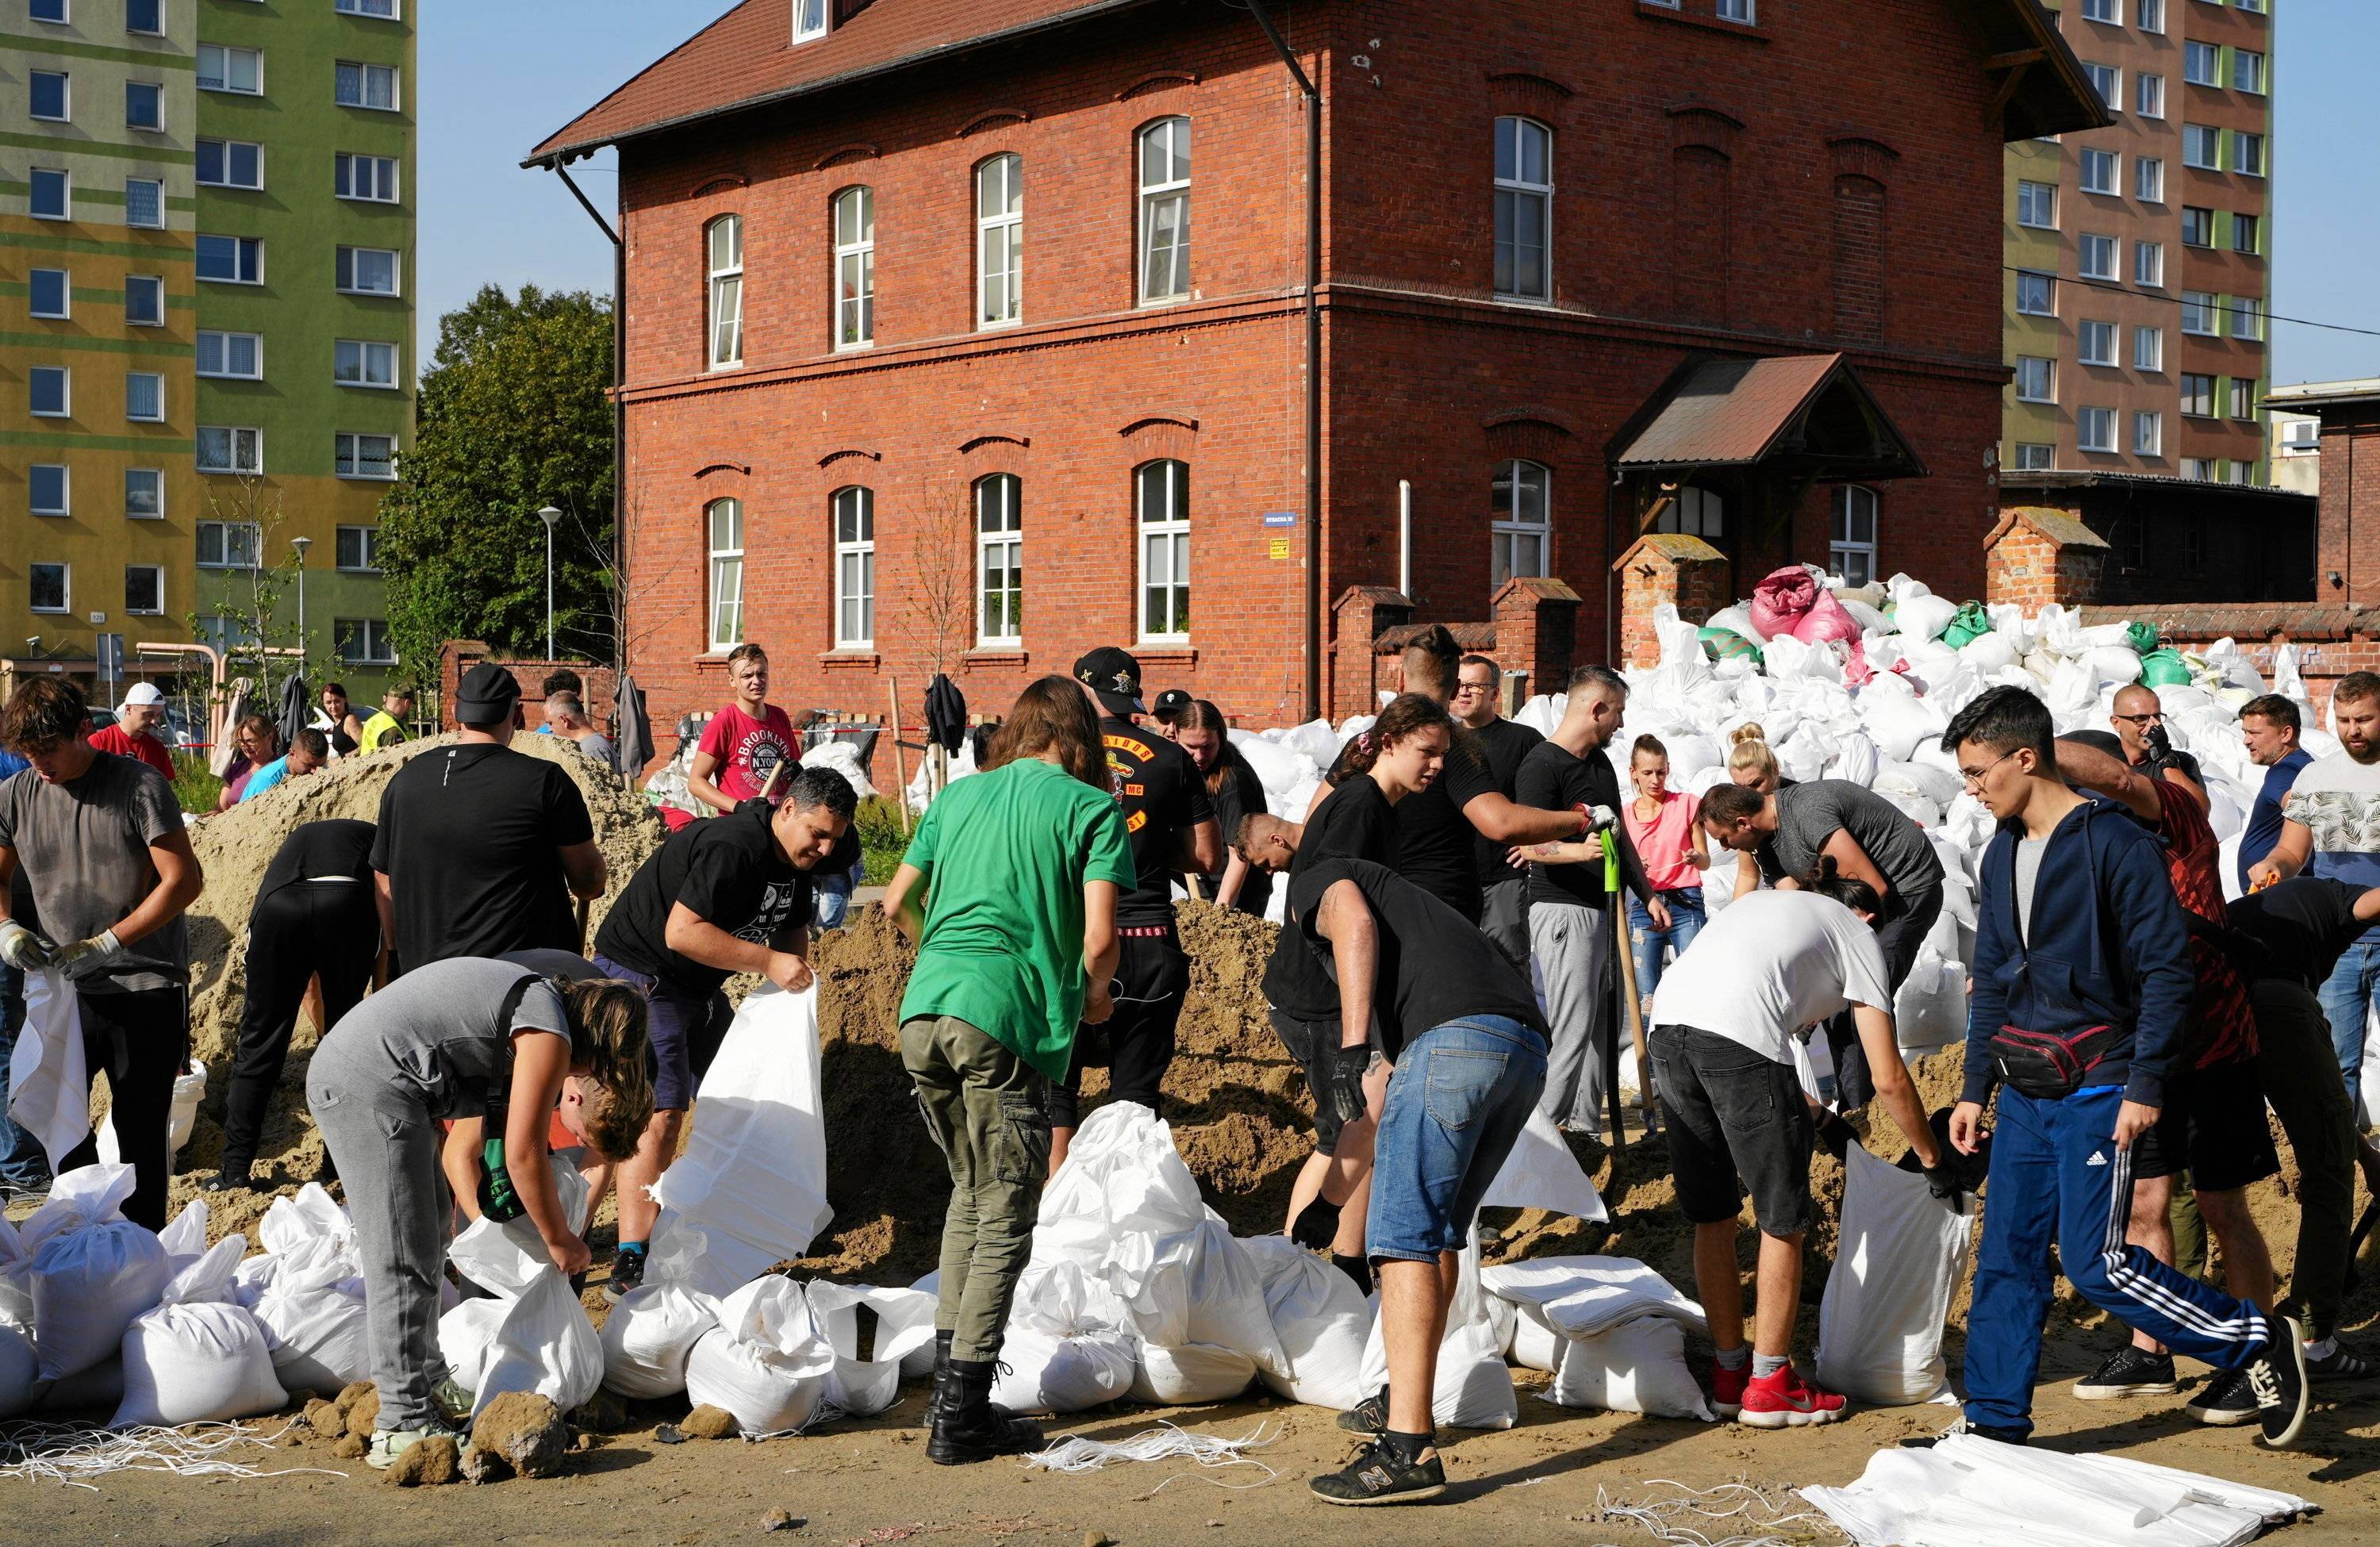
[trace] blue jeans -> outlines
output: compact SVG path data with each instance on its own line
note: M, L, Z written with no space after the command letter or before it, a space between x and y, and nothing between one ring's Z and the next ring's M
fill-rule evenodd
M37 1139L10 1122L6 1113L9 1066L18 1032L25 1018L24 981L20 968L0 963L0 1182L15 1188L45 1188L52 1180L50 1164Z
M1670 947L1671 955L1682 956L1706 921L1701 888L1693 887L1661 891L1657 894L1670 912L1671 925L1668 931L1656 931L1643 904L1631 895L1627 902L1636 974L1636 985L1639 995L1650 995L1658 987L1663 969L1664 946Z
M2348 947L2318 993L2330 1026L2333 1043L2350 1102L2356 1100L2363 1059L2368 1009L2380 988L2380 943L2368 938Z
M1483 1195L1508 1156L1536 1106L1547 1075L1547 1042L1537 1033L1508 1017L1482 1016L1444 1023L1405 1044L1396 1059L1375 1142L1372 1189L1366 1224L1366 1251L1375 1259L1429 1261L1463 1247Z
M1973 1424L2027 1431L2052 1284L2051 1248L2072 1285L2086 1299L2182 1355L2228 1370L2249 1364L2276 1329L2256 1308L2177 1271L2125 1239L2131 1204L2131 1155L2111 1140L2123 1090L2099 1086L2052 1102L2001 1089L1990 1162L1983 1236L1976 1261L1965 1363L1967 1419Z

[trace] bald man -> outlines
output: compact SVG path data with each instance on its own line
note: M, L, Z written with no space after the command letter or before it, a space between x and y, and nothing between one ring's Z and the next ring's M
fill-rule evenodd
M2196 797L2203 810L2210 807L2199 761L2190 754L2173 748L2168 737L2165 716L2155 689L2136 683L2119 689L2113 700L2111 717L2127 765L2154 777L2162 776L2180 785Z

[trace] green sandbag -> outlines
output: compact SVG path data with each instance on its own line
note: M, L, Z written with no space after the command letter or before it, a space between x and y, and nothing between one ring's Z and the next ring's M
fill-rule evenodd
M1993 630L1993 625L1982 603L1970 601L1962 604L1939 637L1941 642L1954 649L1960 648L1975 639Z
M2126 625L2125 644L2144 657L2158 650L2158 638L2156 630L2153 625L2135 622Z
M2159 648L2143 654L2141 684L2152 688L2190 685L2192 679L2190 670L2179 652L2170 648Z
M1763 664L1763 652L1748 639L1735 631L1722 627L1704 627L1699 629L1698 637L1708 659L1713 662L1748 656L1756 664Z

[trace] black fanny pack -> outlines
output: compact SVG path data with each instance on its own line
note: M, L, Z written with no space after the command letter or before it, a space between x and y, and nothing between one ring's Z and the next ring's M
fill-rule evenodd
M2059 1101L2084 1087L2094 1070L2114 1052L2121 1037L2115 1027L2100 1025L2063 1033L2034 1031L2005 1025L1988 1041L1987 1051L1999 1080L2021 1094L2036 1100Z

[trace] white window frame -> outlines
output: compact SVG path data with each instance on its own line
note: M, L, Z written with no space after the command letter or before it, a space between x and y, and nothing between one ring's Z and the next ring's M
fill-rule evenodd
M67 70L30 69L27 73L27 116L34 122L71 123L72 119L73 91L71 72ZM32 105L32 94L36 81L54 77L59 82L60 108L56 113L42 113Z
M35 561L28 565L28 612L34 615L67 615L73 613L72 597L71 562ZM40 572L53 570L58 571L60 599L57 604L46 606L34 603L32 587Z
M60 365L34 365L27 368L28 397L28 410L30 417L69 419L73 417L72 367ZM34 384L54 374L56 379L59 407L48 409L34 406L39 395Z
M2116 237L2088 233L2078 236L2077 250L2078 274L2082 279L2107 282L2117 282L2120 250L2119 240Z
M2135 0L2135 23L2143 32L2160 36L2165 30L2164 0Z
M165 481L164 469L149 468L128 468L124 470L124 514L127 519L143 520L163 519L165 515ZM136 478L150 480L152 508L145 510L136 509L133 494L133 481Z
M350 60L336 60L334 64L334 105L363 111L401 112L403 104L400 69L394 66ZM358 71L355 78L358 90L358 100L347 100L339 94L345 70ZM381 76L386 77L388 100L384 104L370 102L372 82Z
M705 506L703 515L708 558L707 626L708 652L722 654L743 642L745 538L743 501L731 496L714 500Z
M2134 409L2131 414L2131 451L2136 457L2162 457L2162 413L2155 410Z
M2017 189L2016 214L2017 224L2023 228L2054 230L2058 228L2057 213L2057 184L2019 178ZM2045 214L2041 207L2046 202L2046 218L2029 218Z
M200 473L228 476L261 476L264 470L263 432L259 428L201 425L197 428L193 442L195 469ZM228 437L225 443L230 459L222 466L210 466L204 459L206 442L211 434Z
M2216 374L2203 372L2182 372L2178 384L2179 411L2184 418L2216 419L2220 417L2218 398L2220 378ZM2194 412L2191 405L2199 401L2193 384L2202 382L2206 384L2202 410Z
M1157 458L1134 469L1134 522L1135 555L1135 627L1136 640L1149 643L1181 643L1189 640L1191 514L1189 508L1189 465L1177 458ZM1153 579L1151 555L1162 549L1164 577ZM1152 595L1162 591L1163 599L1155 615L1150 609ZM1158 501L1159 519L1151 520L1152 493ZM1151 630L1152 615L1167 627Z
M2165 117L2165 77L2157 72L2136 71L2134 95L2136 115L2144 118L2161 120Z
M791 14L794 44L811 42L827 36L832 30L834 5L833 0L793 0Z
M1746 26L1757 25L1756 0L1716 0L1714 14L1717 19Z
M1682 486L1657 521L1655 530L1661 533L1693 535L1717 541L1725 535L1726 499L1718 491L1690 483Z
M2133 284L2145 288L2164 288L2164 243L2134 240Z
M197 334L195 347L195 374L206 379L263 380L263 338L261 335L218 330L201 329ZM232 370L232 351L236 342L245 340L251 346L254 369L247 373ZM215 340L220 369L211 371L204 367L209 339Z
M2188 336L2216 337L2221 335L2220 299L2216 293L2184 289L2180 296L2180 332Z
M1876 491L1864 485L1847 484L1838 486L1830 502L1830 537L1828 568L1852 586L1869 584L1876 579L1876 558L1880 530L1881 500ZM1859 534L1859 517L1864 514L1867 532L1864 540ZM1851 560L1861 560L1861 570L1855 579L1852 572Z
M2112 368L2118 365L2118 326L2113 321L2086 320L2079 321L2077 327L2077 353L2080 363L2090 366ZM2094 348L2095 339L2101 347Z
M127 79L125 83L126 95L125 104L126 127L128 130L145 133L163 133L165 128L165 95L162 82L151 80ZM151 94L150 100L153 104L155 122L142 123L136 120L133 110L135 90L145 87Z
M2085 147L2078 152L2078 183L2084 193L2111 197L2120 196L2121 189L2121 157L2113 151ZM2104 167L2107 175L2104 179L2095 179L2092 174L2093 167Z
M2267 94L2268 56L2264 52L2235 47L2232 51L2230 90L2243 93L2262 96ZM2252 77L2252 82L2243 84L2241 80L2242 69L2252 60L2253 67L2249 72Z
M2249 296L2228 297L2224 332L2227 336L2234 340L2261 342L2265 336L2263 304L2260 298Z
M238 570L251 571L261 567L262 529L260 522L231 520L200 520L196 526L196 566L202 569ZM234 539L245 534L244 555L240 551L243 545ZM211 560L207 555L212 537L214 555Z
M396 435L379 432L334 432L334 476L347 480L372 481L395 481L398 477L399 439ZM386 456L375 459L386 466L386 472L367 472L363 443L367 441L386 442Z
M2161 203L2165 202L2163 169L2164 164L2162 157L2136 155L2134 159L2134 197L2143 202Z
M707 296L706 368L713 371L741 367L744 357L744 260L740 213L727 213L711 220L704 228Z
M2117 453L2117 411L2111 407L2084 406L2077 408L2075 423L2078 451L2095 455L2112 455ZM2104 429L2104 434L2094 434L2092 425Z
M73 221L73 176L67 169L35 167L29 171L28 212L30 218L53 221ZM40 204L40 191L44 178L55 178L59 197L55 213L45 213Z
M2084 68L2095 92L2101 97L2104 108L2111 115L2120 115L2123 110L2122 87L2122 72L2120 67L2086 62Z
M2132 364L2135 371L2162 373L2164 368L2163 354L2164 330L2160 327L2135 325L2132 329Z
M361 666L394 665L397 660L388 623L385 619L334 617L334 651L343 664ZM362 646L360 652L351 646L359 639Z
M401 202L401 158L359 152L335 152L334 157L334 197L346 201L392 204ZM368 184L372 191L358 191L359 183ZM368 176L358 179L358 170L368 170ZM386 185L385 192L381 191L383 179ZM339 187L344 174L345 189Z
M72 469L69 464L53 463L49 464L35 464L29 468L27 482L29 514L39 517L64 518L72 514ZM44 506L35 501L33 474L44 469L55 470L58 475L59 498L55 506Z
M2019 355L2015 362L2012 382L2017 402L2053 405L2057 400L2057 362L2053 358ZM2027 367L2037 367L2045 387L2042 392L2029 392L2027 386Z
M2053 469L2055 463L2055 445L2048 443L2012 443L2012 469L2018 471L2042 471Z
M1550 502L1551 469L1533 459L1512 458L1498 462L1490 481L1490 595L1515 575L1541 577L1549 574L1552 530ZM1536 510L1534 519L1524 513L1524 500L1533 496ZM1528 565L1524 565L1524 551L1534 549Z
M198 273L198 277L205 283L258 286L263 285L263 239L212 233L200 233L195 240L200 246L210 241L234 243L235 274L230 277Z
M166 566L158 565L127 564L125 567L125 594L124 610L128 616L163 616L166 610ZM143 571L152 578L154 588L154 606L143 607L134 605L132 591L133 575Z
M28 270L28 295L29 315L38 320L72 320L72 274L70 270L42 266ZM58 311L49 311L32 310L33 278L34 274L53 274L57 276L60 295Z
M341 524L336 527L334 536L334 566L339 572L359 574L376 574L381 572L378 557L380 529L377 525ZM357 550L357 562L349 562L347 548L351 533L354 538Z
M134 422L164 423L167 419L165 378L162 372L130 372L125 375L125 410L127 420ZM156 411L152 414L135 413L135 383L154 383Z
M334 384L370 390L402 390L402 364L398 346L392 341L344 339L334 340ZM351 379L345 372L344 359L349 350L353 351L358 372ZM385 361L384 379L377 379L373 367L379 361Z
M46 0L32 0L28 8L30 20L54 25L69 25L71 20L71 0L47 0L55 6L56 15L43 15L39 8Z
M164 36L164 0L149 0L154 25L144 26L136 24L131 3L128 0L126 10L126 30L130 35Z
M832 240L833 347L838 350L868 348L874 344L873 306L875 285L874 189L863 184L839 190L831 202L831 234Z
M2186 84L2221 88L2221 51L2219 46L2201 40L2185 40L2183 46L2182 73ZM2200 61L2204 61L2207 73L2202 75L2194 72Z
M837 649L872 649L875 643L876 558L874 491L861 484L835 490L830 498L833 562L834 643Z
M2212 459L2198 457L2185 457L2180 460L2179 475L2183 479L2198 481L2210 481L2214 480L2215 465Z
M2183 164L2190 169L2222 171L2222 129L2217 126L2186 123L2182 127Z
M2082 19L2111 26L2121 26L2121 0L2081 0L2079 13Z
M1500 116L1495 122L1495 273L1491 275L1497 298L1543 303L1552 299L1552 275L1555 133L1551 127L1527 116ZM1522 238L1523 211L1534 208L1537 214L1536 253L1539 285L1533 290L1520 285L1525 248ZM1541 154L1543 177L1530 179L1527 152L1534 143Z
M2051 317L2057 316L2057 276L2042 271L2021 269L2015 274L2015 310L2019 315ZM2037 306L2027 305L2026 291L2028 281L2034 281L2045 286L2046 304Z
M1134 162L1137 189L1135 257L1135 292L1140 305L1165 304L1187 298L1194 293L1190 277L1193 163L1192 119L1175 115L1145 126L1134 136ZM1163 158L1165 176L1153 180L1147 171L1153 144ZM1159 242L1160 221L1171 216L1170 237L1162 247ZM1173 176L1177 163L1186 169L1180 177ZM1163 288L1158 286L1160 265L1163 267Z
M401 0L334 0L334 9L337 13L360 18L395 21L401 20ZM374 6L386 7L382 9L366 8Z
M198 74L198 90L230 94L259 96L263 95L264 56L261 50L201 43L197 48ZM234 61L243 59L253 63L254 85L244 87L235 83ZM212 85L209 83L206 62L211 52L218 64Z
M994 473L977 480L974 488L975 521L977 535L977 642L984 648L1016 648L1022 646L1022 554L1021 479L1011 473Z
M1021 154L1002 152L978 163L974 175L977 224L977 326L983 331L1018 324L1022 319L1022 273L1024 200Z
M126 326L146 327L165 325L168 304L167 285L160 275L127 274L125 281L124 308ZM136 286L148 287L154 301L153 313L145 316L137 315L133 298Z
M128 177L125 182L126 226L136 229L163 229L167 225L164 185L160 179ZM151 218L136 218L136 189L147 190L139 198L146 203Z
M221 154L221 178L206 179L201 170L195 172L197 186L261 192L265 187L265 150L262 144L208 136L196 141L195 156L202 159L208 146L219 147ZM233 153L236 149L254 152L256 178L250 183L238 182L233 178ZM203 160L194 160L194 166L202 168Z
M2265 177L2267 137L2262 132L2235 129L2231 131L2231 170L2241 176L2262 178ZM2254 151L2252 166L2245 151L2251 145Z
M401 297L403 289L403 255L402 250L342 245L334 248L334 287L340 294L394 298ZM388 288L365 286L359 283L361 260L366 254L386 259L389 281Z

